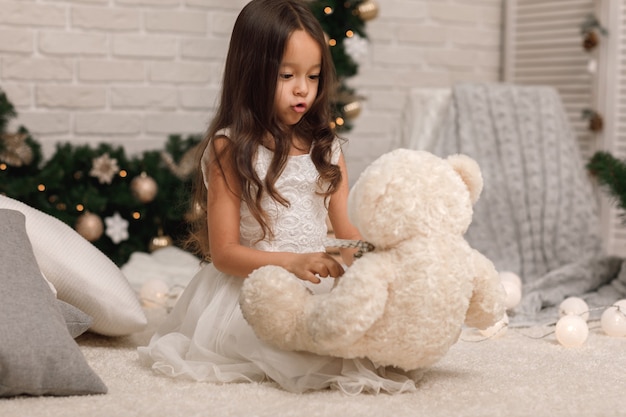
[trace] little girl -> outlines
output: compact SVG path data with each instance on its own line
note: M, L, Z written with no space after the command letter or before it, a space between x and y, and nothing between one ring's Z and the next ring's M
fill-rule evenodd
M235 23L227 57L220 104L205 141L194 200L207 211L195 225L192 241L198 253L210 261L194 277L170 314L146 347L139 347L139 356L154 369L171 376L186 376L199 381L234 382L271 380L291 392L335 388L349 394L383 391L393 393L415 390L415 380L397 369L377 368L367 359L344 359L299 352L282 351L259 340L243 317L238 302L243 280L254 270L264 265L279 265L292 272L313 292L329 291L332 281L344 273L343 265L325 252L323 241L327 233L326 221L327 215L338 239L359 239L358 232L347 218L348 183L344 158L330 123L330 96L334 86L334 70L322 28L302 0L252 0L242 10ZM343 250L343 261L349 265L353 253Z

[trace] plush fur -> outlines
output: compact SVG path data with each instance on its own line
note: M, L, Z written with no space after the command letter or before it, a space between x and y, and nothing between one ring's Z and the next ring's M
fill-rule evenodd
M348 358L368 357L378 366L393 366L408 370L423 368L438 361L458 339L463 324L485 329L503 318L505 294L493 263L471 247L463 237L472 220L473 206L481 193L483 182L479 167L473 159L463 155L452 155L445 160L425 151L397 149L380 157L365 170L351 190L348 203L350 219L365 239L377 248L357 259L338 281L330 293L314 295L293 275L280 267L267 266L254 271L244 282L240 301L243 314L260 339L286 350L297 350Z

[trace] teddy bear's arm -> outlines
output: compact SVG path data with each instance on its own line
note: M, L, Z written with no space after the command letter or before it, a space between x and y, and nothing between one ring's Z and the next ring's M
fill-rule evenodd
M474 269L475 276L473 278L474 289L466 316L465 323L469 326L484 329L494 324L503 317L505 310L505 299L506 295L503 288L498 274L492 262L479 252L473 249Z
M358 339L383 315L388 293L387 289L390 281L393 277L393 271L389 267L389 263L382 259L380 254L371 253L361 258L352 265L340 279L336 287L324 297L317 298L314 307L308 311L307 324L309 333L315 344L324 349L335 349L344 347L353 343Z

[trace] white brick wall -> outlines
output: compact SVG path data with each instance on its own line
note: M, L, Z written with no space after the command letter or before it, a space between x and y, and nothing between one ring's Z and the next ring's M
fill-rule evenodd
M126 146L129 152L161 148L170 133L202 133L213 114L229 37L234 19L246 0L32 0L0 0L0 86L19 111L19 119L10 126L25 125L42 144L48 156L59 141L96 144L103 141ZM354 122L346 152L352 181L376 157L390 148L409 89L417 87L447 87L458 81L498 81L500 73L501 0L378 0L380 15L365 26L370 39L369 53L361 62L359 74L348 81L365 98L362 114Z

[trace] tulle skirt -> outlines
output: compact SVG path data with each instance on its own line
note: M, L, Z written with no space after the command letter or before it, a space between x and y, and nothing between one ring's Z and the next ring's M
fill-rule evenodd
M139 356L143 363L168 376L191 378L198 381L215 382L260 382L268 379L274 381L287 391L301 393L309 390L338 389L349 395L355 395L362 392L377 393L381 392L398 393L415 391L420 372L407 373L394 368L376 367L369 359L346 359L318 355L306 352L296 352L280 350L258 339L252 329L243 317L239 305L239 294L243 279L227 275L216 270L212 264L208 264L199 271L189 284L166 320L152 337L148 346L138 348ZM302 283L316 292L328 291L332 285L332 280L326 279L322 285Z

